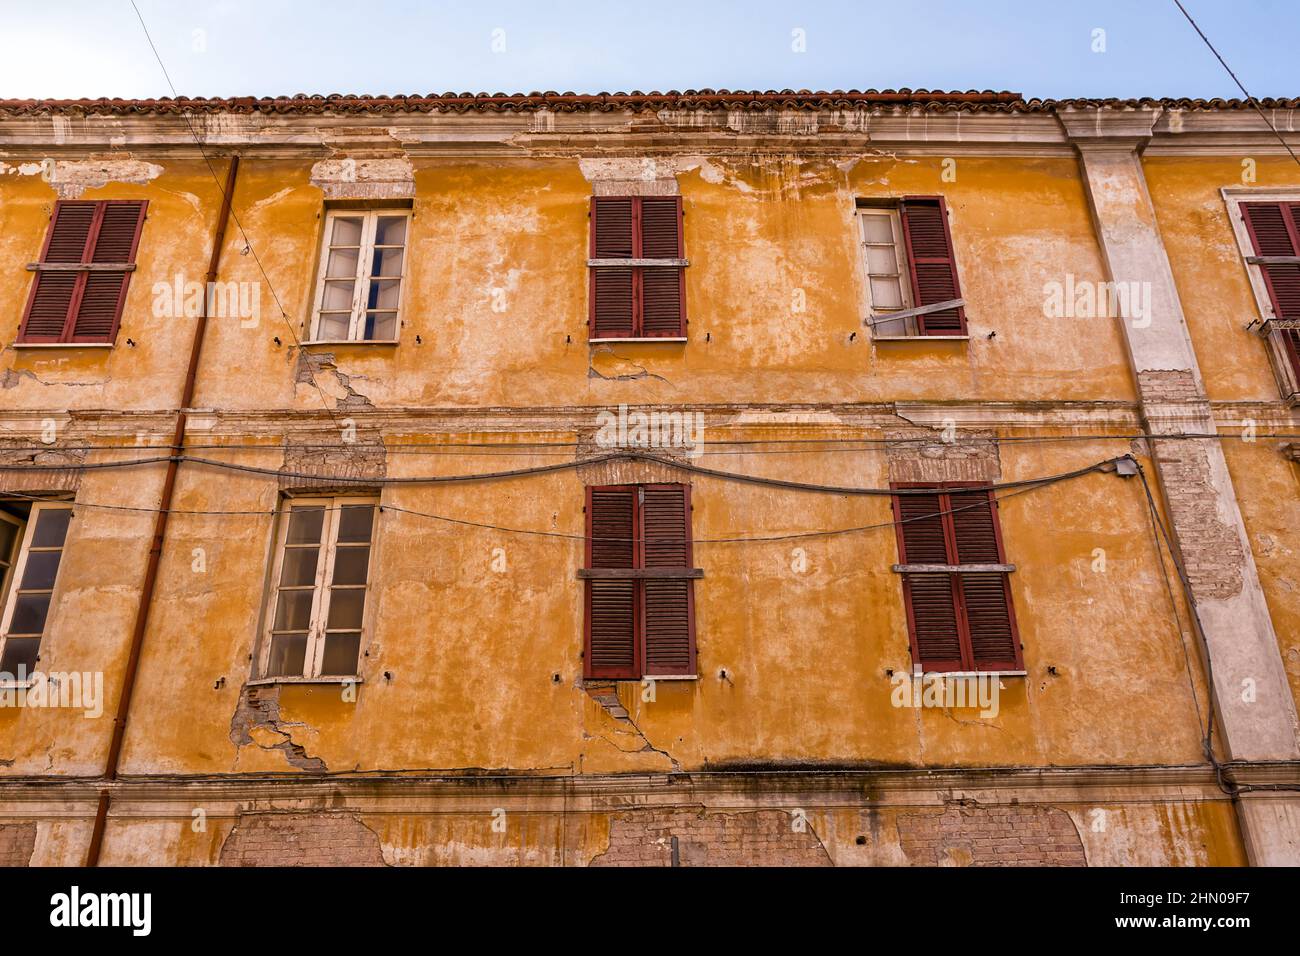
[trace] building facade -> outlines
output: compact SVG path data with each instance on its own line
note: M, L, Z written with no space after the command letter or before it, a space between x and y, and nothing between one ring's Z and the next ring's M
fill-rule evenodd
M1250 105L1223 101L1032 101L1010 93L704 93L0 103L0 500L0 861L8 864L1059 865L1300 864L1300 575L1300 169L1294 100Z

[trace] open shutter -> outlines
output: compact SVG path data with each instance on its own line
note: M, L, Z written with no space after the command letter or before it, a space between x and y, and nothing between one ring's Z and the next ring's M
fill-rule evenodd
M126 293L147 205L144 201L57 202L39 265L44 266L99 266L122 265L123 269L38 269L20 330L19 342L113 342L119 325Z
M909 262L909 269L915 304L918 308L961 298L947 215L946 205L942 197L908 197L902 202L901 215ZM918 330L921 335L966 335L965 308L955 308L923 314L917 317Z
M586 584L585 635L585 673L588 678L625 679L640 677L636 634L638 582L632 578L588 579ZM637 510L636 489L628 487L590 487L587 491L587 567L630 569L636 567L637 547Z
M1300 204L1268 203L1242 203L1242 209L1256 256L1300 256ZM1265 263L1260 265L1275 316L1279 319L1300 319L1300 264ZM1300 380L1300 329L1283 329L1277 331L1298 380Z
M910 573L903 576L903 586L914 665L926 671L953 671L962 669L963 660L961 635L954 595L954 575L945 573ZM901 564L949 564L949 549L942 512L942 495L937 493L900 495L893 498Z
M650 266L639 268L641 299L641 335L645 337L685 337L684 289L684 271L682 267ZM651 259L683 259L681 197L640 199L640 248L638 258Z
M590 312L589 321L591 338L634 338L636 327L634 281L634 270L630 267L597 267L590 269ZM634 199L622 197L593 197L591 201L590 257L594 259L634 259Z
M960 597L969 637L971 670L1021 670L1019 644L1015 628L1008 576L1005 572L965 572L960 575ZM954 491L948 496L958 564L1003 564L1004 559L992 490L974 489L969 491Z
M685 577L646 577L644 581L643 619L645 674L650 676L693 675L695 671L693 581ZM642 485L642 566L646 569L689 569L692 565L692 551L689 486L678 484Z

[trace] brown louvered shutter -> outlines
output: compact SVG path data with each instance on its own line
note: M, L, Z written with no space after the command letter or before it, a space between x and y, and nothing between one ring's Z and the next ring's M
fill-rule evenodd
M585 638L585 675L592 678L623 679L639 677L637 580L630 578L592 578L586 581ZM633 569L637 563L637 502L635 488L595 486L587 489L586 516L587 520L586 567L594 569Z
M57 202L18 337L20 342L111 342L116 338L147 205L144 201ZM43 266L119 266L124 268L47 269Z
M644 672L651 676L690 675L695 673L693 581L685 577L646 577L643 582ZM642 566L646 569L675 569L684 571L692 567L692 551L689 486L678 484L654 484L641 486L642 548Z
M909 270L915 304L918 308L961 298L945 203L942 197L907 197L902 203L901 216L907 249ZM923 335L947 336L967 334L964 307L955 308L923 314L917 317L918 332Z
M590 338L634 338L636 327L634 281L634 271L630 266L592 267L590 282ZM593 197L591 201L590 257L594 259L634 259L634 200L626 197Z
M659 266L631 265L634 260L660 259L677 261L683 258L681 197L592 197L589 257L596 260L625 260L627 264L593 266L590 270L590 338L676 338L685 336L684 269L678 265Z
M963 660L961 637L953 590L953 575L938 573L903 574L904 598L911 639L914 664L927 671L951 671L961 669ZM949 564L945 523L941 515L941 494L897 495L894 500L901 564Z
M685 337L684 290L684 269L679 266L639 266L641 335L645 337ZM637 258L679 260L683 258L682 237L682 210L680 196L640 199L640 228L641 246Z
M1300 204L1268 203L1243 203L1242 208L1256 256L1300 257ZM1279 319L1300 320L1300 264L1262 263L1260 267L1275 315ZM1282 329L1277 331L1296 377L1300 381L1300 329Z
M1023 666L1007 572L995 570L905 572L903 584L914 662L927 672L1020 670ZM952 567L1006 564L993 494L989 488L951 485L895 496L894 503L901 562L905 565L944 565Z

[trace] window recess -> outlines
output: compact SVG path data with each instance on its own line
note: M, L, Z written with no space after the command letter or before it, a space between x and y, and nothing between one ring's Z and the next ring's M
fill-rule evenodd
M358 663L365 627L365 614L378 501L372 498L290 498L281 512L258 674L262 678L354 678L358 673Z
M335 209L327 213L319 269L311 336L312 342L396 342L399 335L406 256L407 236L411 215L409 210L355 210Z
M1240 215L1252 254L1244 257L1265 317L1258 331L1269 344L1274 367L1284 399L1300 401L1300 195L1291 201L1257 202L1240 202Z
M3 602L3 611L0 615L0 680L6 683L22 680L36 669L40 645L46 631L49 612L69 526L73 513L70 502L38 502L34 503L6 502L0 508L0 598Z

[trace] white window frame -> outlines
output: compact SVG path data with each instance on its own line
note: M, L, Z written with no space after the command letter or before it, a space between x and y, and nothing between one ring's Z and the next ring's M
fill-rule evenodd
M374 567L380 515L380 500L374 496L294 496L284 498L277 520L271 576L264 603L261 645L257 660L256 681L267 683L320 682L360 682L360 660L364 653L370 628L372 574ZM301 675L268 675L277 606L291 514L294 506L321 505L325 510L322 528L304 661L306 673ZM349 505L368 505L374 507L366 575L365 592L357 661L352 675L321 675L330 600L330 589L338 546L338 529L342 508Z
M1276 318L1261 266L1248 262L1247 258L1255 255L1254 249L1241 207L1241 203L1262 202L1300 203L1300 188L1273 189L1250 187L1224 187L1221 191L1242 259L1261 319L1265 321ZM1283 398L1291 405L1300 405L1300 381L1287 353L1279 329L1264 337L1269 349L1270 361Z
M21 527L15 554L10 556L11 563L8 578L4 583L3 610L0 614L0 658L2 658L7 641L19 590L18 583L25 572L39 513L48 510L73 510L73 503L69 501L38 501L32 503L26 522L0 511L0 518ZM61 554L59 567L52 585L50 607L55 605L54 597L59 583L59 573L63 567L62 553L66 551L68 536L71 532L71 523L59 549ZM27 681L4 681L0 686L27 686L34 681L34 675L28 675ZM38 647L44 645L49 624L48 611L46 625L40 636ZM42 551L54 549L42 548Z
M411 233L412 210L403 208L333 209L326 212L318 263L317 286L314 301L309 344L395 344L399 341L403 318L403 307L406 291ZM380 279L399 279L399 291L393 339L365 339L358 335L363 332L372 278L369 273L373 259L377 222L380 217L389 218L402 217L405 222L401 275L395 277L386 275ZM319 330L324 296L326 288L328 261L335 220L340 218L359 218L363 220L358 262L358 275L354 277L354 291L347 339L322 339Z
M855 213L860 262L863 269L867 314L873 323L870 327L873 339L887 339L913 338L919 336L917 320L914 316L902 319L903 331L891 334L881 331L876 325L882 321L871 317L889 312L909 310L913 307L910 267L903 233L900 204L896 202L858 204ZM901 306L876 306L873 300L872 277L867 251L868 245L883 245L879 243L869 243L866 237L864 218L868 215L880 216L885 214L890 220L900 293ZM881 277L885 274L874 274Z

